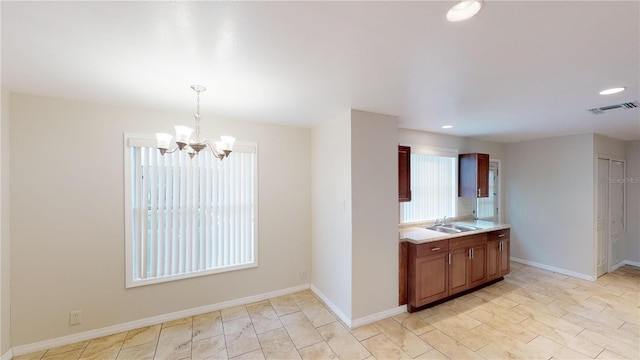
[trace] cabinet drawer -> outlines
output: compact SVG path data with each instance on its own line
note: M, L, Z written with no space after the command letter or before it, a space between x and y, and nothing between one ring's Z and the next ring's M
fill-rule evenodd
M449 240L449 246L451 250L455 249L471 247L480 246L478 245L486 244L487 240L487 236L486 233L481 233L483 234L472 235L455 238Z
M506 240L510 238L510 229L501 229L503 230L498 230L487 233L488 237L488 241Z
M426 256L443 253L444 252L448 252L449 248L449 240L439 240L441 241L436 241L418 245L417 248L417 257L421 257Z

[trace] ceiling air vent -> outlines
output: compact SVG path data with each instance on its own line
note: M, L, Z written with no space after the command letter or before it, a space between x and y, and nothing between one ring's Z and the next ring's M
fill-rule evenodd
M589 109L587 110L596 115L600 115L605 113L605 112L617 109L631 109L640 107L640 103L637 101L632 101L634 102L629 102L601 107Z

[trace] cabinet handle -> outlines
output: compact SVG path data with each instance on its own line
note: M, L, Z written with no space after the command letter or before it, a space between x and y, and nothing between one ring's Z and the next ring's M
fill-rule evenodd
M475 258L474 257L474 250L475 249L471 248L471 259Z
M472 257L472 251L471 247L468 251L468 258L471 259Z
M440 247L434 247L436 248L432 248L431 251L436 251L440 250Z
M504 242L500 241L499 246L499 251L501 251L502 253L503 249L503 243Z
M481 190L479 187L477 190L477 196L480 197L481 195Z
M505 236L505 234L499 234L498 237L501 238Z
M449 253L448 256L448 264L451 265L451 253Z

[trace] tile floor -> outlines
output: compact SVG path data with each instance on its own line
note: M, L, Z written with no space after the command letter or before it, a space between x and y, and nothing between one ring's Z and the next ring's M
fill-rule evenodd
M505 280L441 305L411 314L406 313L352 330L345 327L311 291L306 291L143 328L22 356L15 360L118 359L152 360L158 359L416 359L640 359L640 268L625 266L592 282L582 280L519 264L512 263L512 272Z

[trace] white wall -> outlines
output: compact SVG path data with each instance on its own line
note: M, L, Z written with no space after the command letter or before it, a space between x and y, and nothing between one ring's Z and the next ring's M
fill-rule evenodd
M188 109L182 114L171 114L147 110L114 107L11 93L11 183L12 347L74 333L301 285L309 281L300 279L299 273L311 268L310 133L309 129L236 121L213 121L203 114L202 133L211 137L226 133L234 134L239 141L255 141L259 143L259 267L255 268L129 289L125 289L124 257L123 132L150 133L170 130L178 122L190 124L193 118ZM73 310L83 310L83 324L72 327L68 326L68 313Z
M1 212L0 221L0 356L8 351L11 347L11 318L10 314L11 288L10 265L11 260L10 237L10 195L9 182L10 144L9 140L10 132L10 108L9 104L10 96L8 92L2 91L1 97L0 134L0 205Z
M351 230L351 112L347 111L316 126L311 130L312 176L311 184L312 196L312 284L338 308L345 319L352 319L352 255Z
M352 110L351 115L351 147L352 237L352 270L353 304L352 319L357 319L392 309L398 307L398 228L397 224L398 204L398 188L397 117Z
M625 142L623 141L598 134L594 134L594 153L600 156L604 156L609 158L620 159L625 159Z
M595 276L594 259L594 157L594 134L585 134L505 144L504 184L506 221L512 225L511 234L511 256L540 264L554 267L590 277Z
M626 186L627 218L626 225L627 223L626 233L627 244L625 255L625 260L629 260L640 264L640 140L630 141L625 143L627 172L626 177L627 181Z

